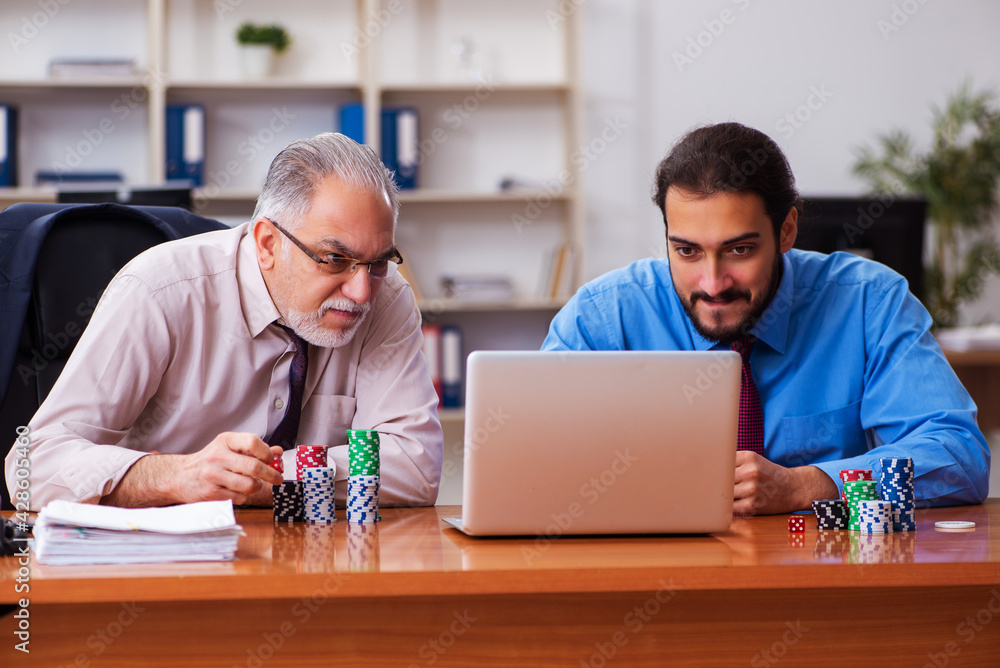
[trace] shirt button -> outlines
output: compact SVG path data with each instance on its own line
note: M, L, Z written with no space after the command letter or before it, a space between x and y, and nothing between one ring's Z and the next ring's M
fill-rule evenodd
M279 410L283 408L284 404L283 400L281 398L277 398L274 403L275 408Z

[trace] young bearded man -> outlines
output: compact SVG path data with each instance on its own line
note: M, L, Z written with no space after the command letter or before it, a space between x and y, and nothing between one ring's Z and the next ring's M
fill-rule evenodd
M873 469L877 479L880 457L911 457L915 465L916 500L925 506L981 502L988 494L990 451L976 423L976 408L930 333L931 318L899 275L880 264L843 253L827 255L793 249L801 205L789 164L778 146L764 134L736 123L723 123L688 132L657 167L654 199L666 226L667 260L644 259L585 284L553 320L543 350L688 350L735 349L744 356L743 393L756 393L764 420L757 447L749 447L753 430L741 399L740 449L736 454L734 513L766 514L808 509L813 500L839 497L841 469Z

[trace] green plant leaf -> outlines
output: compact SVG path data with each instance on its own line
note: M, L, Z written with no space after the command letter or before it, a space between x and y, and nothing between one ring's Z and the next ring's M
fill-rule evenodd
M959 305L980 295L983 272L998 271L997 245L992 232L992 223L997 207L1000 178L1000 112L995 103L996 95L990 91L973 92L971 83L965 82L946 102L943 108L932 107L933 140L929 149L920 154L907 133L898 129L878 136L875 148L864 146L858 152L852 172L867 182L873 192L911 193L923 196L928 201L928 218L938 229L935 247L931 249L932 262L925 272L925 302L937 325L956 325ZM971 235L978 239L961 258L952 259L960 241Z
M238 27L236 34L237 42L241 45L269 45L278 53L285 51L291 43L291 39L285 28L279 25L257 25L250 22L245 22Z

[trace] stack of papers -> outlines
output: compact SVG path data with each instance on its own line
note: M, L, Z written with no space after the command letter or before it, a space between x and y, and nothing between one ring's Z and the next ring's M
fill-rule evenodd
M514 290L511 278L507 276L495 275L456 275L441 277L442 293L445 298L466 302L499 302L512 300L514 296Z
M49 63L49 76L54 77L120 76L128 76L136 74L136 64L134 58L78 58L68 57L66 58L54 58Z
M232 502L227 500L195 503L168 507L135 509L57 501L50 502L40 511L34 530L34 550L39 563L55 565L121 563L154 563L192 561L220 561L233 559L242 530L235 522Z

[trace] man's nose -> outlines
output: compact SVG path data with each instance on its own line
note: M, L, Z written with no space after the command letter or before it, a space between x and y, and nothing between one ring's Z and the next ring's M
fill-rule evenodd
M359 304L364 304L369 301L371 294L371 280L369 274L369 265L359 265L352 274L350 274L343 285L342 290L344 296Z

